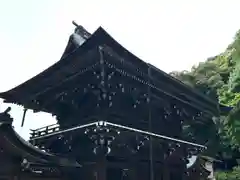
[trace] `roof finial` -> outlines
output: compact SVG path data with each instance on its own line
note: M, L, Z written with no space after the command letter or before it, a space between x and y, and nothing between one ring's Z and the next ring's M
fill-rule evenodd
M72 21L72 24L76 26L75 31L73 31L86 39L90 37L91 35L83 26L79 25L74 21Z
M77 27L79 27L79 26L75 21L71 21L73 22L71 23Z

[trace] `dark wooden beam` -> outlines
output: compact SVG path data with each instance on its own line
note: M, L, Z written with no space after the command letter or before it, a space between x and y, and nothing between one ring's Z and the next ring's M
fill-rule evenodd
M214 111L213 112L217 110L217 103L211 106L205 103L202 103L199 99L195 93L191 94L197 98L197 99L192 98L188 95L184 94L184 92L180 92L178 91L182 89L177 89L176 87L172 85L167 83L167 84L155 79L151 78L150 82L151 86L152 87L166 96L169 96L174 99L185 104L193 107L198 109L202 111L207 111L204 109L210 109L210 111ZM147 84L147 74L142 73L138 73L137 68L127 62L121 63L121 62L125 60L115 52L109 47L105 47L107 48L103 49L106 54L105 55L109 53L112 55L108 57L109 64L110 63L112 63L119 68L126 72L130 74L130 76L136 76L141 78L138 80L145 81L144 85L145 84ZM115 57L110 57L113 56ZM185 99L187 98L188 100Z

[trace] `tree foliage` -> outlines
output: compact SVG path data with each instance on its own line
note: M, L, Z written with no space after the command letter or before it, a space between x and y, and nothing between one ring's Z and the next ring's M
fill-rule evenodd
M200 91L212 99L212 100L217 101L221 104L233 108L229 113L223 115L215 121L216 134L220 139L218 142L218 149L217 151L222 153L226 157L236 158L236 156L240 157L240 151L239 153L240 145L240 29L236 34L233 41L224 52L214 57L209 58L204 62L202 62L192 68L191 71L174 72L170 73L173 76L188 85ZM221 180L228 179L230 180L235 178L240 179L240 168L236 167L232 172L222 172L218 173L218 179ZM202 134L204 134L206 130L202 129ZM211 136L210 139L215 139L214 135ZM217 147L213 145L212 147Z
M225 172L221 172L221 171L216 173L216 179L219 180L236 180L240 179L240 166L236 166L238 167L234 167L232 171Z

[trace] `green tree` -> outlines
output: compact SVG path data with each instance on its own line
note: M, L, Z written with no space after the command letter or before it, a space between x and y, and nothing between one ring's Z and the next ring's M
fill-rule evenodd
M199 138L203 138L206 134L210 140L211 144L208 144L212 151L216 151L215 147L219 148L216 150L222 152L223 156L226 158L232 157L233 159L240 156L240 87L240 29L236 34L233 41L224 52L214 57L209 58L204 62L202 62L192 68L191 71L174 72L170 73L173 76L189 86L198 90L206 95L212 99L226 106L232 107L232 110L227 114L222 114L220 118L217 118L214 122L216 131L210 130L215 133L210 133L205 130L208 128L202 128L205 126L193 124L186 126L185 131L195 135ZM217 180L225 180L240 179L240 167L236 167L230 172L217 172ZM195 132L200 132L201 129L202 133L198 134ZM219 139L215 137L218 135Z
M216 172L216 179L219 180L239 180L240 178L240 166L236 166L238 167L234 167L232 171L226 172L220 172L222 171Z

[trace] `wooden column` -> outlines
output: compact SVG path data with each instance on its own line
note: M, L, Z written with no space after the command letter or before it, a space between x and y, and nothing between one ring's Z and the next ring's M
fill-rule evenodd
M137 160L135 155L133 155L130 161L129 174L129 179L132 180L137 180L140 178L137 177L137 173L138 165Z
M164 164L163 167L162 176L162 180L170 180L170 175L169 166L166 164Z
M97 161L96 168L96 180L107 180L107 175L106 177L107 173L107 169L106 158L105 156L98 159L100 160Z
M137 180L138 178L137 179L136 169L138 169L134 166L132 166L133 164L131 166L131 168L129 170L129 179L132 180ZM135 165L136 165L136 164L135 163Z

